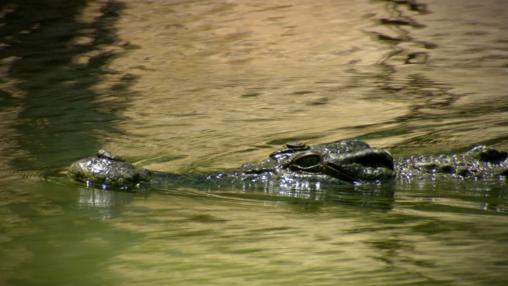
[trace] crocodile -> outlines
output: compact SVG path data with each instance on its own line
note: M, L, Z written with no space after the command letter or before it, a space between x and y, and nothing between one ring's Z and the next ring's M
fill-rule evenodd
M94 156L85 158L72 163L68 169L68 175L77 181L84 182L89 186L122 189L131 189L143 186L164 187L189 184L196 185L208 184L214 186L240 185L245 186L267 186L286 189L314 190L329 186L352 186L360 184L381 184L391 182L422 180L434 180L440 178L463 180L504 180L508 175L508 153L483 145L476 146L466 152L455 154L426 155L403 157L395 159L387 150L375 148L360 140L349 139L311 146L297 142L290 143L273 152L265 159L259 162L243 164L238 170L199 174L182 174L154 171L137 167L120 157L102 149Z

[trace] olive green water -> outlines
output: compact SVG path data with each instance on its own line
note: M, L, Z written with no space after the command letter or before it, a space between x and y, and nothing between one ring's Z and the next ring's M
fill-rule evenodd
M146 168L176 172L211 171L239 166L242 162L261 159L287 141L301 140L312 145L345 138L360 138L377 147L387 148L396 155L461 151L480 142L508 150L508 7L503 0L395 1L159 1L9 0L0 2L0 285L508 285L508 188L505 182L425 182L408 185L323 190L315 193L246 191L239 187L217 189L180 187L176 189L130 193L87 189L60 175L69 163L105 147Z

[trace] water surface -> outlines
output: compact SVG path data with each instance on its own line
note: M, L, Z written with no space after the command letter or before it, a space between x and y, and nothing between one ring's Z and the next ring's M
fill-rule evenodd
M358 138L399 155L461 151L478 143L508 150L508 36L508 8L502 0L474 1L147 1L22 1L10 0L0 3L0 245L0 285L268 285L507 285L508 202L506 182L428 182L394 186L329 189L316 192L266 192L235 187L219 189L179 187L174 189L128 193L88 189L61 176L61 172L71 161L94 153L99 148L107 148L146 168L176 172L211 171L237 167L243 162L261 159L287 141L300 140L312 145L347 138Z

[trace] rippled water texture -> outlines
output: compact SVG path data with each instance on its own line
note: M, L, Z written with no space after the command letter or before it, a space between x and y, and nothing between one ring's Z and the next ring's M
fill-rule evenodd
M345 138L361 138L374 146L388 149L395 155L462 151L474 144L486 144L508 150L508 6L503 0L474 0L264 1L119 1L9 0L0 2L0 285L504 285L508 284L508 203L506 182L430 182L301 193L291 192L265 193L260 190L190 188L186 185L169 190L132 193L87 189L60 176L69 163L105 147L146 168L174 172L209 171L233 168L246 161L259 160L287 141L299 140L313 145Z

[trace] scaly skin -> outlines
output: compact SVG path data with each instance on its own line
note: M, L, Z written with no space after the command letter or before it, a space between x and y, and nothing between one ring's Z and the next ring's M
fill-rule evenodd
M415 156L404 158L400 158L395 161L395 172L399 181L429 180L430 179L434 180L442 178L447 178L479 180L486 180L508 176L508 167L507 152L497 150L486 146L481 145L473 148L467 152L458 154L446 155L437 155Z
M290 143L283 148L274 152L266 159L260 162L244 164L239 170L208 174L191 174L183 175L159 172L138 168L111 153L100 150L98 155L77 161L69 167L68 174L75 179L93 185L109 188L127 189L144 184L160 187L185 184L194 185L229 186L227 185L257 186L272 188L315 190L325 185L331 186L356 184L367 182L381 183L393 181L398 181L422 179L426 180L441 177L464 179L483 179L508 176L508 168L507 153L483 146L478 146L467 152L458 155L416 156L394 160L388 151L372 148L364 142L356 140L341 140L333 143L311 146L299 143Z

